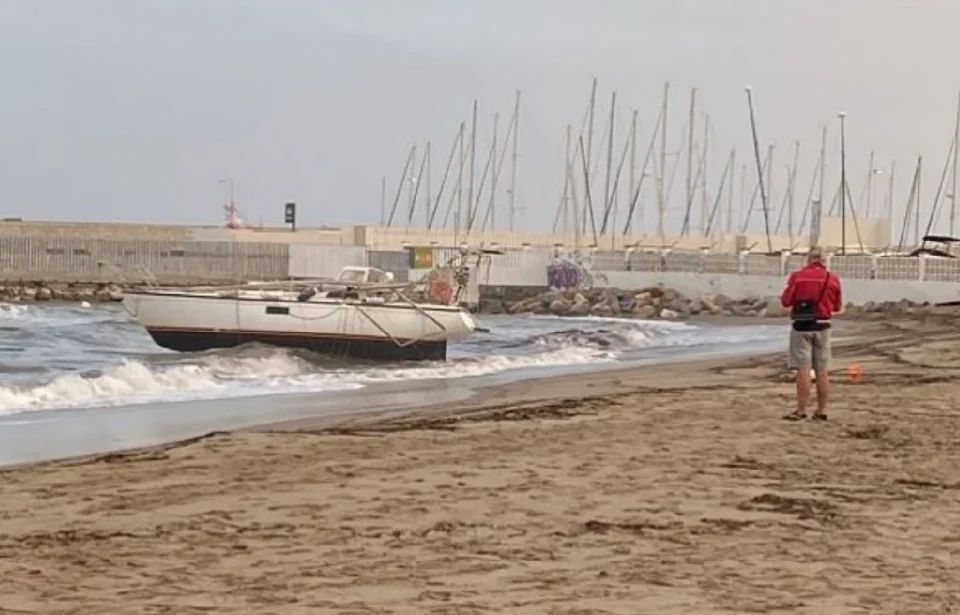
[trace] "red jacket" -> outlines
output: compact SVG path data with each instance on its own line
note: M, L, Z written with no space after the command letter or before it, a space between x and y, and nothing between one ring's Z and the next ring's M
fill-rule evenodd
M800 301L815 301L819 298L816 310L817 320L828 320L835 313L841 310L843 305L841 287L839 279L834 273L828 271L822 263L814 262L790 274L780 298L783 307L790 308ZM824 289L824 284L829 274L829 280Z

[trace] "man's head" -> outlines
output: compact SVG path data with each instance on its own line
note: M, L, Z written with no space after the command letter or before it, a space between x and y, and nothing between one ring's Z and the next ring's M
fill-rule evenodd
M817 263L823 263L823 255L821 247L812 247L808 252L807 256L807 260L808 264Z

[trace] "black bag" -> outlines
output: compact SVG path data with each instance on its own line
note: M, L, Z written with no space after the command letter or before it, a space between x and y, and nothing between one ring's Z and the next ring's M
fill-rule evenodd
M792 309L791 316L793 323L793 328L798 331L811 331L824 329L830 326L826 323L818 323L816 311L819 304L822 300L830 281L830 273L827 271L827 276L824 282L817 300L803 300L795 303Z

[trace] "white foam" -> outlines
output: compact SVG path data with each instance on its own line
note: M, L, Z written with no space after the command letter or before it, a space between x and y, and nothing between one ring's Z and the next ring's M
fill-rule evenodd
M24 410L129 404L161 400L196 399L229 396L255 395L262 391L259 385L263 380L282 380L301 375L310 369L307 364L286 353L279 351L264 357L248 358L211 357L194 364L183 364L167 367L150 366L140 361L128 360L95 376L72 374L60 376L47 383L34 386L0 386L0 414L8 414ZM311 384L319 390L339 390L357 388L361 385L329 376L313 380ZM243 386L249 382L256 386Z
M29 311L29 306L21 304L4 302L0 304L0 319L7 318L21 318L27 315Z
M630 320L589 316L579 319L564 319L573 326L566 331L546 330L540 335L526 330L526 340L535 339L537 343L524 354L497 354L481 346L475 356L442 362L396 367L327 370L280 349L267 349L257 355L221 353L196 356L188 363L172 352L172 363L151 363L130 359L94 375L66 374L44 383L0 386L0 415L43 409L126 405L149 402L246 396L290 392L322 392L362 388L375 383L414 380L466 378L528 368L580 365L615 362L626 352L637 349L734 343L771 336L738 328L708 329L682 322ZM76 315L63 314L56 322L70 322ZM10 313L26 313L27 306L13 305L24 309ZM548 316L534 316L542 320L556 318Z

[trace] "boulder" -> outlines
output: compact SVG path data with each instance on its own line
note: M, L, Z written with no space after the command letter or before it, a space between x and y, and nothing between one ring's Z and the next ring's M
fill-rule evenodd
M654 319L657 315L657 310L652 304L644 304L646 305L635 306L632 313L634 318L643 319Z
M549 305L549 313L560 316L568 315L573 304L572 302L566 299L560 298L552 301Z

